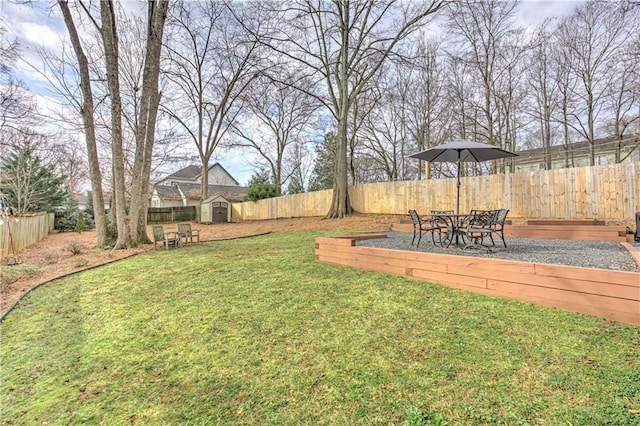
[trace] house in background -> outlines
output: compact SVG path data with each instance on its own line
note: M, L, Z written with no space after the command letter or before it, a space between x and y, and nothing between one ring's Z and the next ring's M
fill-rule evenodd
M231 203L243 201L248 188L240 186L239 182L225 170L221 164L217 163L208 168L208 199L203 202L201 191L201 167L192 165L182 169L168 176L155 184L152 191L150 207L169 207L192 206L202 206L202 223L231 221Z
M621 147L621 156L624 162L633 162L640 161L640 138L637 134L624 137L621 141L614 137L599 139L595 140L595 164L600 165L615 164L615 153L616 145L619 143ZM555 145L550 148L551 164L553 169L564 168L568 157L569 167L584 167L590 165L590 151L588 142L577 142L569 145L567 150L564 145ZM540 170L544 170L545 166L544 155L544 148L536 148L517 152L519 156L511 159L515 167L515 172L522 172Z

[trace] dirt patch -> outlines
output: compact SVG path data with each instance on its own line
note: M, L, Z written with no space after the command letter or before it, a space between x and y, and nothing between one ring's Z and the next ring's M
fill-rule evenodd
M114 250L92 249L95 244L95 232L88 231L80 233L70 232L50 234L44 239L19 253L19 259L22 264L35 265L43 270L36 275L22 278L5 286L0 293L0 318L4 315L24 294L37 285L61 276L125 258L154 248L151 244L125 250ZM269 220L205 225L192 223L192 229L200 229L200 241L207 241L243 237L271 232L328 230L388 231L393 223L398 223L402 217L395 215L355 215L342 219L325 220L319 217ZM177 230L176 223L163 226L166 232ZM147 235L152 235L150 228Z

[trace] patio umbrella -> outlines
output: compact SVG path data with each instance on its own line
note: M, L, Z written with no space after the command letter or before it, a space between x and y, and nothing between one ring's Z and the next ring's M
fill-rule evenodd
M487 144L463 140L453 141L410 155L411 158L415 158L431 162L453 162L457 163L457 189L456 214L459 214L460 182L460 162L482 162L495 159L518 156L518 154Z

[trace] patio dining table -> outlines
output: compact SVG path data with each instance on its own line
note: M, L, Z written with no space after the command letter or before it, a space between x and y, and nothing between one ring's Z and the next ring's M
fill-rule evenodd
M448 247L452 244L455 237L455 245L458 246L461 235L465 235L460 230L465 227L470 214L437 213L432 215L432 220L436 223L442 224L443 232L446 228L446 236L442 242L442 245Z

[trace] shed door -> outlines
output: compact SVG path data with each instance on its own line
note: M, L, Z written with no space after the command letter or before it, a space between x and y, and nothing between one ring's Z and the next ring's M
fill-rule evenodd
M228 203L220 202L212 202L213 218L213 222L227 222L228 207Z

